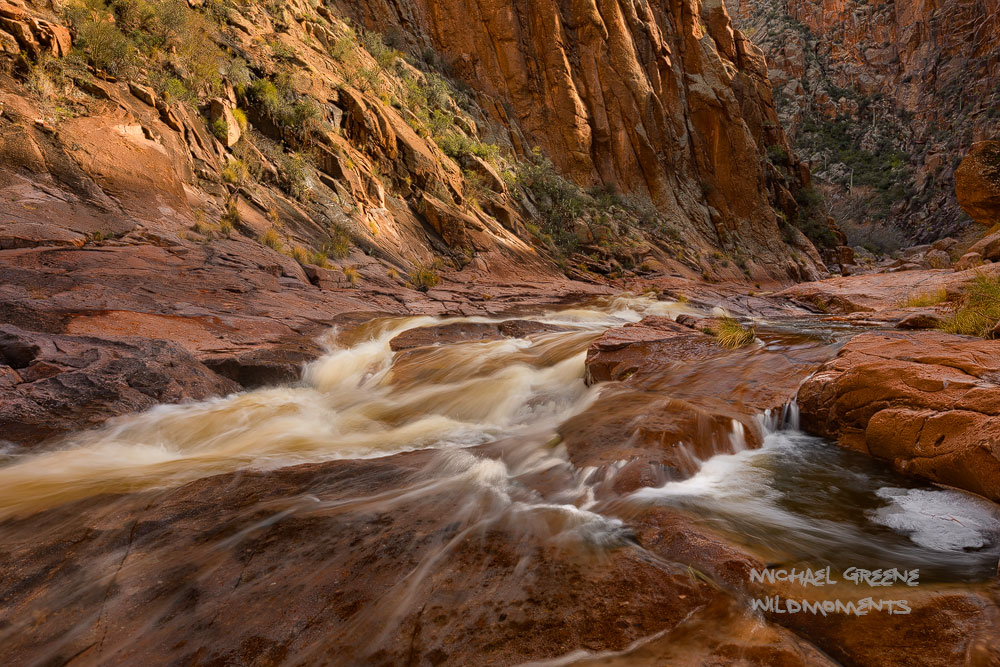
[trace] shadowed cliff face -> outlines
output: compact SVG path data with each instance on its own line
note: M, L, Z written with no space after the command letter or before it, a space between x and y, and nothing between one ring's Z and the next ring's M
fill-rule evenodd
M552 158L559 170L583 185L604 185L624 192L648 194L659 209L675 220L690 221L711 246L727 251L738 249L789 269L778 218L794 221L801 215L793 194L808 184L808 174L793 155L780 169L767 162L767 147L777 147L787 156L790 147L776 117L763 54L733 28L722 2L555 0L504 2L493 0L420 1L369 0L358 3L340 3L344 12L412 46L435 49L461 79L476 90L482 108L509 129L517 149L525 152L535 145ZM799 232L785 225L784 238L806 249Z
M779 113L802 159L810 162L819 177L840 189L837 219L860 220L867 216L898 225L908 237L922 242L960 231L969 221L956 202L954 171L972 143L997 137L1000 129L1000 5L996 0L910 0L859 2L844 0L732 0L728 4L736 22L766 52ZM850 185L857 191L855 197L845 194Z

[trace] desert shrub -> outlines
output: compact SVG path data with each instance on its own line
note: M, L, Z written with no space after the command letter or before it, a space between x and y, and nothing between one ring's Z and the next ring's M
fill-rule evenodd
M161 90L164 82L174 79L186 82L183 86L186 92L217 91L221 85L220 68L225 60L213 37L216 28L202 13L191 9L181 0L78 0L65 8L66 19L76 32L76 46L82 49L95 67L121 78L130 78L141 68L147 71L150 80Z
M425 292L440 283L440 275L432 266L419 265L411 272L409 278L412 285L417 289Z
M244 95L247 89L253 83L253 77L249 67L244 59L238 57L226 59L225 66L226 78L233 86L236 91L239 95Z
M327 255L324 251L320 250L311 252L308 257L308 263L318 266L322 268L327 268L329 264Z
M300 97L294 93L285 77L279 77L276 82L266 79L257 79L248 87L247 98L252 102L283 130L304 140L321 127L324 119L322 110L315 101L308 97Z
M232 109L232 113L240 129L241 133L246 132L248 124L247 118L245 112L241 109L235 108Z
M282 179L282 185L286 192L296 198L303 201L309 198L311 191L311 164L307 157L299 153L286 154L282 153L282 157L279 161L279 169Z
M359 35L359 40L361 44L375 60L382 69L386 69L393 65L400 56L400 53L395 49L385 44L381 35L372 31L362 30Z
M227 238L231 236L234 226L242 222L242 218L239 212L236 199L235 197L230 197L226 200L224 212L220 218L219 226L221 234Z
M225 141L228 135L229 129L228 123L221 116L211 123L210 128L214 136L221 141Z
M995 330L1000 320L1000 277L981 273L969 284L965 295L953 314L942 324L941 329L950 333L976 336L984 338L996 338Z
M221 173L223 180L227 183L237 185L241 185L249 180L249 172L245 163L239 159L230 159L224 167Z
M271 227L264 232L259 239L262 244L280 252L283 246L280 236L275 228Z
M713 332L720 345L727 349L735 349L749 345L753 343L756 337L754 328L745 326L732 317L725 317L714 327Z
M250 99L260 104L268 115L273 116L277 115L282 106L282 102L279 96L277 87L270 80L261 78L253 81L248 91L248 95Z
M332 58L343 63L347 61L354 52L358 45L356 35L349 27L346 32L329 45L328 52Z
M348 281L352 286L357 285L360 281L360 274L356 268L352 267L346 267L342 270L345 276Z
M835 247L838 243L838 239L828 224L826 212L824 208L824 200L822 194L813 187L806 187L798 190L794 196L799 207L796 225L804 234L807 238L817 246L823 248Z
M117 77L127 77L139 65L139 56L136 48L126 36L109 20L89 20L77 28L77 39L76 46L83 49L95 67Z
M342 226L336 224L331 227L329 233L330 237L323 247L323 251L328 255L336 259L344 259L350 254L351 248L351 239L348 233Z
M295 246L291 251L290 256L301 265L309 264L309 253L305 249L300 246Z
M862 247L874 254L879 255L890 254L908 245L906 234L900 229L891 223L887 222L880 223L876 222L858 223L845 215L840 217L840 206L833 212L838 220L838 225L847 238L848 245Z

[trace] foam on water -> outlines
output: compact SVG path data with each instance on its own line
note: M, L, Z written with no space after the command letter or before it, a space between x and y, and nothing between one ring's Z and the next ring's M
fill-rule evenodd
M465 317L425 317L385 318L362 325L342 344L335 332L328 336L328 352L304 369L301 384L268 388L195 403L156 407L144 413L110 421L104 428L72 436L56 450L26 456L16 450L0 468L0 516L39 508L86 495L174 485L212 474L246 467L263 468L343 458L368 458L428 447L458 448L482 444L500 437L552 431L561 422L588 406L598 393L583 382L586 347L601 330L654 313L670 313L674 306L649 296L623 296L599 300L594 305L547 312L530 318L574 327L576 331L517 339L466 342L394 354L389 343L405 330L441 324L499 322L509 318Z
M995 540L1000 532L1000 518L993 504L983 499L961 492L941 489L911 489L884 487L877 490L876 494L887 501L887 505L868 512L868 517L874 522L909 536L915 544L938 551L960 551L985 547Z
M946 579L975 579L995 574L1000 551L1000 507L976 496L956 490L921 486L863 455L848 452L818 438L791 429L766 433L763 448L715 456L703 462L696 475L655 488L638 489L629 498L635 502L665 504L693 512L699 520L738 535L741 539L792 559L810 559L846 567L916 567L930 576ZM785 409L783 419L798 420L796 411Z

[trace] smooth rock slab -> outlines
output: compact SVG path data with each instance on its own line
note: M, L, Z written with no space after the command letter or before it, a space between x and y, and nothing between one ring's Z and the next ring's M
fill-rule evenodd
M889 462L896 470L1000 500L1000 342L934 332L894 333L865 333L854 338L830 361L804 383L798 395L803 427L808 431L837 440L839 444Z

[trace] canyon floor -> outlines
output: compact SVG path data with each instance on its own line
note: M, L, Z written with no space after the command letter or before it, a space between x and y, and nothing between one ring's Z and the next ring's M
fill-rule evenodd
M730 20L725 2L444 0L0 1L0 665L968 665L1000 664L1000 314L978 316L978 338L944 332L984 284L1000 304L1000 156L989 80L997 69L988 3L966 3L954 26L977 32L971 41L924 7L913 7L929 31L907 31L904 100L913 141L882 141L897 108L841 88L808 33L757 2L742 19L768 22L761 49ZM915 237L935 240L881 261L837 227L839 191L812 180L821 164L850 191L851 214L905 217ZM813 115L816 153L803 162L781 124L798 108ZM810 22L820 34L849 14L851 30L873 13L842 3ZM852 41L877 66L901 54ZM873 78L864 95L898 84ZM971 43L974 58L950 58Z
M298 265L250 241L196 242L128 235L78 246L43 242L1 251L3 277L4 465L0 467L1 657L6 664L518 664L991 665L1000 660L1000 510L1000 463L993 433L1000 397L998 343L907 327L933 325L947 305L913 306L914 295L956 292L991 267L870 273L769 290L661 275L621 282L585 283L534 275L492 281L471 264L425 292L405 287L372 261L355 287L315 285ZM784 601L904 600L910 613L783 613L752 606L775 596ZM751 580L751 569L828 567L838 583L823 588ZM850 568L919 570L919 586L859 587L843 578ZM755 343L729 351L710 333L726 315L754 327Z

